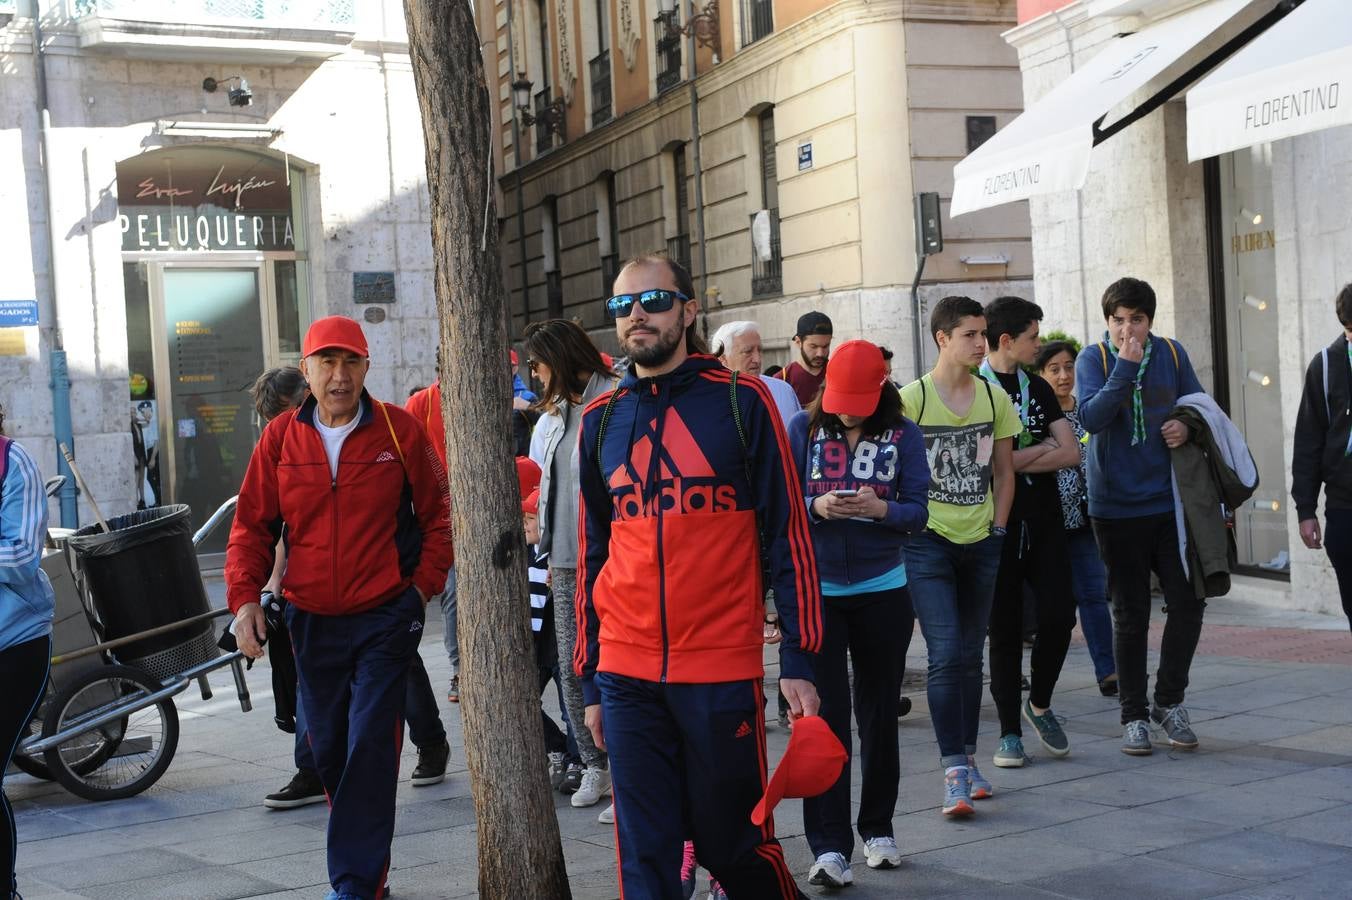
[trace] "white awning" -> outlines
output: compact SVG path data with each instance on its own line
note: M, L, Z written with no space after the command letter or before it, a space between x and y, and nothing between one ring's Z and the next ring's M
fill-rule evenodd
M1214 0L1148 26L1133 34L1112 40L1107 48L955 166L950 216L1053 192L1079 188L1084 184L1095 139L1094 125L1113 109L1176 62L1249 4L1250 0Z
M1352 5L1346 0L1307 0L1194 87L1187 96L1188 158L1195 161L1249 146L1342 125L1352 124Z

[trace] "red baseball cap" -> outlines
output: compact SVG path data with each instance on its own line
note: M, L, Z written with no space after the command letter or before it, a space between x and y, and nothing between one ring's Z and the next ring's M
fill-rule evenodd
M768 783L764 795L751 812L751 823L760 826L768 819L777 803L785 797L794 798L815 797L829 789L839 777L847 760L846 750L821 716L805 716L794 721L788 747Z
M541 470L538 464L526 456L517 456L515 461L521 497L525 498L538 488L541 480Z
M522 510L524 514L536 515L538 511L539 489L537 488L522 500Z
M519 358L517 352L513 349L509 349L509 357L510 363L513 367L517 367L519 364Z
M343 316L329 316L315 321L307 331L303 345L302 356L306 357L325 349L335 348L349 351L364 357L369 357L368 345L360 325L353 319Z
M825 374L825 386L820 408L827 413L864 417L871 416L877 407L882 387L887 378L885 362L877 345L865 340L852 340L842 344L830 355Z

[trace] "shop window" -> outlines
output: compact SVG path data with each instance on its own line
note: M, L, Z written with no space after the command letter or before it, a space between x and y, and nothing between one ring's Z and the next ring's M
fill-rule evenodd
M967 153L973 152L993 136L997 129L995 116L983 115L970 116L966 117Z

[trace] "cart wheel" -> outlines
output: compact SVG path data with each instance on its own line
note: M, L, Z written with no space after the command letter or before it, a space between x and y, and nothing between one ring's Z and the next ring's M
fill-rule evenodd
M91 671L69 684L48 706L44 719L43 735L51 735L74 728L112 711L121 716L88 729L44 753L45 761L58 783L80 798L97 801L132 797L151 786L163 775L174 755L178 738L178 716L171 698L148 704L144 699L161 688L160 683L143 670L128 666L112 665Z

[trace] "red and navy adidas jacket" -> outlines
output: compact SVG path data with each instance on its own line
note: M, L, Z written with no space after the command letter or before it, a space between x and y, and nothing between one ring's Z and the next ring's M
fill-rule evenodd
M638 378L632 367L615 392L598 457L597 439L611 394L598 398L584 412L579 459L581 491L577 612L579 637L573 663L581 679L586 705L600 702L593 673L603 671L655 682L714 683L763 677L764 588L758 538L758 513L780 620L782 677L813 679L809 655L819 652L823 633L820 586L798 474L785 431L768 388L757 378L738 379L735 395L748 445L745 450L732 417L731 374L711 356L697 355L662 377Z
M429 598L442 590L453 561L446 475L419 421L397 406L377 403L363 390L361 421L342 444L336 478L332 475L321 437L314 423L316 401L310 397L299 408L274 418L265 428L246 471L227 548L225 573L228 606L235 613L246 602L256 602L273 566L274 547L285 526L287 563L281 586L287 600L306 612L327 615L353 614L380 605L415 585Z

